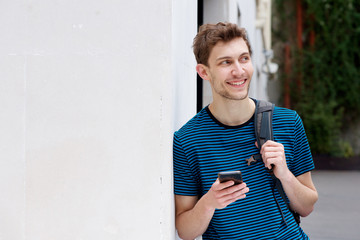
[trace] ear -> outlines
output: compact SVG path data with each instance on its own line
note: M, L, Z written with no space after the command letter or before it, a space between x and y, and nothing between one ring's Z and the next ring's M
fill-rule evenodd
M210 78L208 70L208 67L203 64L197 64L196 66L196 70L199 75L202 79L207 80L208 80L209 82Z

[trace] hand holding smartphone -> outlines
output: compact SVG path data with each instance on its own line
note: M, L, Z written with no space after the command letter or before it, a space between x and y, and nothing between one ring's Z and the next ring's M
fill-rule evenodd
M219 171L218 176L220 183L221 183L232 180L233 181L236 183L233 185L241 184L243 182L242 177L241 171L226 171L224 172L220 172Z

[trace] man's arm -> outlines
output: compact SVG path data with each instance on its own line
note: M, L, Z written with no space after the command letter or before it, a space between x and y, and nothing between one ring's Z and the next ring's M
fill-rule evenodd
M203 234L206 230L216 209L224 208L231 203L239 199L246 197L245 192L246 194L249 190L244 183L235 186L233 181L229 181L221 184L218 179L216 181L205 195L199 199L197 196L187 196L175 195L175 204L176 212L175 218L176 226L179 236L183 239L193 239Z
M309 215L313 211L315 203L318 199L318 194L312 180L311 175L311 171L296 177L291 172L281 180L284 189L290 201L290 207L295 211L301 215L299 216L305 217Z
M281 182L285 192L290 201L290 207L295 211L300 214L300 216L304 217L310 214L313 210L315 204L318 199L318 194L312 180L311 175L311 171L295 177L292 173L288 168L286 163L284 147L281 143L271 141L267 141L262 147L261 151L262 157L266 167L273 170L275 175ZM272 164L275 167L273 169Z
M180 237L185 240L188 239L194 239L198 236L202 235L206 230L213 215L215 210L213 209L207 209L202 202L201 198L198 202L198 196L187 196L175 195L176 217L176 228Z

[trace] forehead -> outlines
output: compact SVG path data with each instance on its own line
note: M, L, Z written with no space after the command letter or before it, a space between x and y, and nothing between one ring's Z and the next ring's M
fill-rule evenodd
M213 60L213 61L219 58L226 57L237 57L243 54L249 54L249 50L247 45L243 38L236 38L228 42L225 42L221 41L216 44L211 51L209 58L209 61Z

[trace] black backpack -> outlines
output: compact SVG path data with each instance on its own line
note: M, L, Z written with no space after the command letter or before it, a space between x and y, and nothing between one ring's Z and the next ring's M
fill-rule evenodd
M259 149L261 149L261 146L268 140L274 140L273 133L272 122L273 112L275 105L269 102L261 100L257 100L256 105L254 121L255 131L256 138ZM293 215L297 223L300 224L300 218L299 214L293 211L290 207L287 201L286 196L281 183L279 179L274 175L273 171L268 169L268 173L269 172L273 180L273 195L285 223L287 225L284 215L277 200L274 192L275 188L276 188L286 204L288 208ZM253 160L262 160L261 156L262 155L258 154L253 156Z

